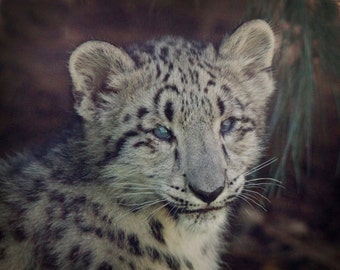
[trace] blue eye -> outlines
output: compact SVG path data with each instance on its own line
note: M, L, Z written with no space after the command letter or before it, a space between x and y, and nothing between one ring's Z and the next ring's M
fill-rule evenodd
M234 127L235 127L236 119L232 117L229 118L225 120L221 123L221 131L222 135L226 135L233 131Z
M153 130L153 133L156 137L160 139L160 140L169 141L173 138L173 136L170 130L169 131L166 127L159 125Z

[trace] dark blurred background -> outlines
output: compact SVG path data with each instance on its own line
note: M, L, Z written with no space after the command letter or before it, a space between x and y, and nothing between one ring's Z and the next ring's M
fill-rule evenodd
M224 35L249 18L263 18L270 22L276 32L277 42L274 72L278 81L278 93L274 98L271 106L269 123L271 136L267 159L275 155L279 159L275 166L265 170L265 174L281 180L285 188L278 190L271 189L264 192L272 202L264 204L266 212L252 201L240 203L232 220L232 233L225 236L225 241L231 241L230 250L222 257L226 263L225 269L260 269L267 270L290 269L340 269L340 204L340 187L339 170L340 136L339 61L339 1L325 0L261 0L257 1L235 0L188 1L174 0L128 0L124 1L104 0L0 0L0 157L4 157L52 138L64 128L72 114L71 82L67 68L69 54L83 41L95 39L108 41L118 46L124 47L131 43L165 35L179 35L191 39L210 41L217 45ZM261 204L260 198L252 198Z

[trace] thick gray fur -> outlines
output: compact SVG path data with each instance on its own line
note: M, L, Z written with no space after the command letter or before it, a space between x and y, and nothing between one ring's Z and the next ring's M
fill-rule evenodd
M267 102L274 88L271 70L274 46L274 34L265 21L254 20L241 25L232 35L224 39L217 50L210 44L188 41L181 38L169 37L134 46L125 51L106 42L90 41L79 46L70 57L69 68L74 87L75 109L80 118L61 140L42 152L26 152L0 162L0 270L57 269L146 270L175 269L217 270L220 264L219 256L224 247L223 231L227 229L230 204L243 190L246 174L256 164L262 152Z

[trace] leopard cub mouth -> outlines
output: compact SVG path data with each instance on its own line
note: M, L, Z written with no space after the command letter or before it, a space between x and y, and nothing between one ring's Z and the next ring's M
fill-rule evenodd
M190 214L199 213L203 214L206 213L220 210L224 208L226 206L212 207L208 205L207 206L203 208L193 209L189 209L187 208L174 205L169 205L168 208L170 211L170 212L178 214Z

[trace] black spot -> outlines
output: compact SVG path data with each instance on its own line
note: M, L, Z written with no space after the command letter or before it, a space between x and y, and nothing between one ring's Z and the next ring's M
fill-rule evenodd
M81 202L81 198L76 197L71 200L66 202L62 205L63 209L63 210L66 215L70 213L78 213L84 208L84 204L85 203ZM80 199L80 201L77 200Z
M13 232L13 236L15 240L20 242L26 240L28 237L27 236L23 225L21 225L19 226L15 228L14 228Z
M35 178L33 181L33 187L35 191L42 192L46 190L46 186L45 182L43 178Z
M148 109L144 107L140 107L142 108L139 108L137 114L138 118L142 118L147 114L149 113Z
M177 94L179 94L179 91L176 85L168 85L167 84L166 89L169 89Z
M226 91L224 92L229 92L230 90L229 86L228 86L224 84L224 85L221 86L221 90Z
M103 206L101 204L97 203L93 202L95 203L91 203L91 207L92 211L95 216L99 216L102 210Z
M197 71L195 69L194 71L190 70L189 69L190 75L190 76L192 83L197 84L198 84L198 78L199 76Z
M111 266L110 264L106 262L102 262L97 269L98 270L113 270L112 264Z
M208 88L206 86L204 89L204 93L208 93Z
M241 122L244 123L248 123L253 127L255 128L256 126L256 124L254 120L247 117L245 117L241 119Z
M95 227L93 225L85 224L78 224L78 227L82 232L87 233L93 233L95 231Z
M77 246L73 246L70 251L69 254L68 258L73 262L77 261L79 254L80 249L80 245L75 245Z
M137 132L133 130L129 131L125 133L124 132L124 137L133 137L138 135L138 132Z
M226 148L224 144L222 144L222 149L225 156L228 157L228 154Z
M207 71L207 72L211 78L215 79L217 77L209 71Z
M76 197L72 200L72 204L85 205L85 204L87 200L86 196L85 195L81 195Z
M49 237L53 238L51 239L59 240L63 238L65 230L66 230L66 227L62 226L59 226L55 227L56 228L50 230L50 234Z
M146 133L148 131L140 124L139 124L136 126L138 131L141 131Z
M167 47L163 47L162 49L161 47L160 54L160 59L164 61L165 62L166 62L166 58L168 57L169 52L169 48Z
M43 251L42 260L42 269L48 269L55 270L59 269L58 259L58 255L54 253L49 249L45 248Z
M159 77L161 73L161 71L159 66L157 63L156 70L157 74L156 72L156 78L160 78Z
M40 197L36 191L34 191L30 192L31 193L25 195L25 199L26 198L28 202L37 202L40 198Z
M132 262L129 263L130 270L136 270L135 264Z
M130 246L129 251L133 254L139 256L143 255L142 254L142 251L139 242L139 240L136 234L129 234L127 238Z
M81 254L81 261L82 265L86 266L87 267L91 265L92 261L92 254L90 250L88 251L86 251Z
M157 261L161 260L161 256L159 252L155 249L155 248L148 246L145 248L148 256L149 256L152 261Z
M159 221L155 219L151 219L149 223L152 234L155 238L155 239L161 243L165 244L165 241L163 235L163 226Z
M118 139L115 145L115 150L113 151L106 152L104 160L100 161L99 164L99 165L103 165L110 161L111 160L115 159L117 157L124 146L127 140L127 138L137 136L139 132L131 130L123 134L123 136Z
M69 259L72 263L73 269L77 268L82 269L80 268L88 267L92 262L92 254L90 250L86 251L81 251L80 249L80 245L76 245L71 248L71 249L68 256Z
M167 118L170 122L173 120L173 116L174 112L173 107L173 103L171 101L167 101L165 107L164 113Z
M55 201L61 203L65 202L66 197L64 196L66 195L56 190L54 190L49 193L49 198L51 201Z
M100 238L102 238L104 234L102 229L100 228L96 228L95 230L95 234Z
M179 159L180 159L178 150L177 147L174 151L174 157L177 162Z
M131 115L127 114L126 114L123 119L124 122L126 123L130 121L131 117Z
M163 82L167 82L170 76L170 73L168 73L164 76L163 81Z
M215 86L216 84L216 82L212 80L210 80L207 82L207 86Z
M108 221L108 217L109 216L105 215L103 216L102 217L102 221L107 222Z
M147 143L143 141L140 141L134 144L133 145L134 148L138 148L142 146L146 146L147 144Z
M170 255L164 255L164 258L166 262L170 269L175 270L180 270L180 264L178 260L174 257Z
M118 230L118 237L117 246L122 249L124 247L125 235L124 231L122 230Z
M114 242L116 238L115 236L115 232L112 230L107 232L107 236L109 240L109 241Z
M217 105L220 111L220 114L221 116L224 115L225 110L225 106L223 102L220 97L217 97Z
M185 264L189 269L190 270L194 270L193 266L191 262L189 260L185 259Z
M250 128L241 128L239 129L240 133L240 138L244 137L245 134L249 132L251 132L255 130L255 128L254 128L248 127Z
M100 163L102 164L106 164L105 163L114 159L118 156L121 150L125 144L127 140L126 137L122 137L116 142L115 146L115 150L111 152L106 152L104 160Z

